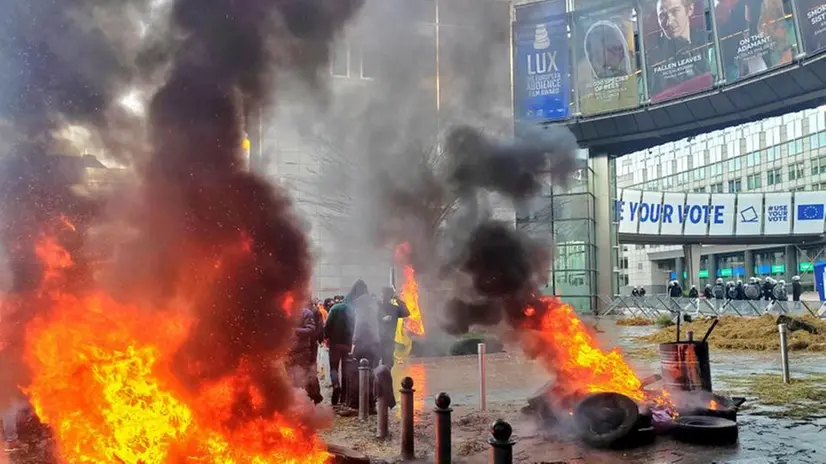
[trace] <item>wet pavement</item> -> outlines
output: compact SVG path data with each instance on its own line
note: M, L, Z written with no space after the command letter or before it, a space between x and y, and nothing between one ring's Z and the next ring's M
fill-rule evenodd
M549 437L546 430L538 430L531 419L519 416L518 411L525 399L545 383L547 376L538 364L521 356L517 348L507 352L487 355L487 400L489 404L506 402L508 410L513 409L513 414L506 414L514 427L514 435L519 441L515 449L515 462L534 463L593 463L616 462L660 464L728 463L749 464L778 463L826 463L826 419L799 421L769 418L762 414L763 410L751 397L746 408L737 415L740 428L739 444L731 447L702 447L682 444L661 436L653 445L624 452L596 451L582 447L573 440ZM418 359L394 368L394 379L411 376L415 383L414 405L417 412L432 409L435 396L442 391L450 393L454 405L476 408L479 402L477 356ZM715 390L725 391L728 387L721 377L747 375L754 373L780 373L780 353L738 353L711 351L712 373ZM826 354L811 354L791 353L791 371L793 377L826 372ZM636 344L629 338L655 330L650 327L616 327L609 323L601 322L605 342L627 348ZM641 376L660 372L658 359L649 358L630 358ZM466 462L486 462L486 452L468 456ZM480 436L479 440L486 440L488 436Z

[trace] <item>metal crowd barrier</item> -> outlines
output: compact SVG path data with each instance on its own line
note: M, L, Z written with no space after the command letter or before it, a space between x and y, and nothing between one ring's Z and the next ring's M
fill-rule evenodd
M725 315L742 316L760 316L766 314L804 315L808 314L814 317L822 318L826 317L826 302L820 301L778 301L756 300L723 300L699 298L697 299L684 297L674 298L664 295L652 295L643 297L627 296L616 296L610 299L603 299L606 304L606 309L601 312L600 316L615 315L630 315L636 317L655 319L665 315L672 315L678 312L691 315L712 317Z

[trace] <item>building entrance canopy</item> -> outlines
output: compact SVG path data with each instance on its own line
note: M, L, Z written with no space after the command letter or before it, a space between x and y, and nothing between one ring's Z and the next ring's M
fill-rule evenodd
M821 239L826 231L826 191L719 194L655 192L625 189L619 191L614 211L621 243L700 243L707 244L762 243L768 242L783 243L808 241Z

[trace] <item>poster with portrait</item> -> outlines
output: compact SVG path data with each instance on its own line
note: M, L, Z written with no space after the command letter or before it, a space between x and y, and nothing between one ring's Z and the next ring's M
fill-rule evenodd
M813 54L826 48L826 0L795 0L796 4L799 21L799 25L804 48L808 54Z
M581 114L590 115L635 107L639 105L638 75L635 54L633 14L634 8L632 1L606 1L580 0L575 3L576 70L578 95Z
M542 121L563 119L569 117L570 99L570 73L567 29L564 0L550 0L516 7L513 28L513 50L514 116L517 121Z
M649 98L654 103L695 93L709 89L713 86L716 69L715 59L705 23L704 10L704 0L640 0L640 10L641 26L645 47L645 64Z
M785 8L783 0L720 0L714 11L721 50L721 55L726 81L733 82L791 62L798 49L794 23L791 12Z

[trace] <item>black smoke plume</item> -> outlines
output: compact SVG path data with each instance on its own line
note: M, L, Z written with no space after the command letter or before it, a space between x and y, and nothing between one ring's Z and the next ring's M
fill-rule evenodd
M117 295L160 308L175 300L186 299L196 322L176 359L176 371L183 384L195 390L208 381L242 371L265 397L261 406L238 394L233 422L269 415L288 407L292 396L288 379L271 365L289 349L293 322L288 310L305 301L311 261L307 239L286 195L246 169L241 149L246 117L257 106L271 103L278 69L295 73L317 89L330 55L330 43L361 6L361 0L172 0L166 20L140 50L138 25L152 10L151 2L138 0L121 2L32 0L28 2L4 2L0 27L0 99L0 130L6 137L8 166L0 180L3 243L10 257L13 292L36 287L41 273L34 250L39 232L50 232L50 224L65 215L76 230L73 239L60 240L75 255L70 242L84 236L90 219L107 220L68 188L79 179L65 179L65 172L51 165L57 130L68 124L81 124L107 135L112 131L111 109L115 100L134 83L151 75L165 76L148 107L150 157L129 159L139 175L139 206L129 217L131 242L115 258L113 269L129 268ZM15 318L22 326L38 309L32 306L24 317ZM11 387L25 383L17 378L7 380Z
M577 143L572 133L564 128L537 129L512 142L494 141L471 127L457 127L448 134L446 146L452 160L449 180L460 196L460 220L454 222L449 242L454 254L446 253L450 258L443 269L443 273L465 275L470 285L457 287L453 298L446 304L447 314L446 330L453 333L464 333L473 325L494 325L503 320L515 326L523 322L526 307L534 301L540 287L547 278L551 256L551 244L528 235L507 224L490 219L490 212L480 205L479 191L496 192L518 204L535 196L541 187L539 176L546 174L562 185L575 167Z

